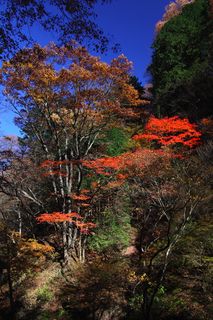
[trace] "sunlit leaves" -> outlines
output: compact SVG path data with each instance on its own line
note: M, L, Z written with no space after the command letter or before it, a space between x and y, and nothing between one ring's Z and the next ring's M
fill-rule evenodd
M88 234L92 231L90 230L96 227L96 224L91 222L85 222L83 221L83 217L79 214L75 212L66 213L60 212L53 212L51 213L44 213L37 217L37 221L40 223L49 223L51 224L56 223L60 223L69 222L75 225L81 233L86 234Z
M162 19L156 24L156 31L159 32L162 28L169 20L178 15L182 12L183 7L189 4L194 2L196 0L176 0L172 2L171 2L166 6L165 11L165 12Z
M75 93L77 100L74 108L85 108L94 110L94 107L103 109L105 107L110 108L119 107L119 99L126 99L132 105L141 103L136 90L128 83L130 70L132 65L124 55L122 55L115 59L109 64L100 61L98 57L91 56L85 48L81 48L74 44L68 48L64 47L59 48L52 44L44 48L35 45L32 49L24 49L19 53L9 62L4 63L2 70L1 68L2 81L6 87L6 92L20 97L20 91L22 91L40 104L46 102L50 99L54 99L53 105L60 96L72 98L72 94L78 87L78 92ZM59 65L66 63L68 68L59 68ZM116 90L120 87L120 93ZM56 118L57 112L54 113Z
M174 156L170 152L159 150L152 150L147 148L141 149L143 148L139 148L132 152L127 152L115 157L99 158L95 160L86 160L82 162L85 167L94 171L98 174L108 177L115 175L115 178L119 181L118 184L120 184L127 178L136 175L142 175L148 168L153 166L154 163L158 162L163 159L165 164Z
M66 221L70 221L68 222L76 221L72 219L82 219L82 218L79 214L75 212L67 213L66 214L61 212L54 212L50 213L44 213L36 218L39 223L49 222L47 223L60 223Z
M160 146L165 146L178 145L178 144L192 148L200 143L201 133L197 129L195 124L190 123L188 119L182 119L176 116L175 117L158 119L159 118L151 117L145 127L145 132L141 134L136 135L132 138L135 140L144 140L153 141L157 142Z

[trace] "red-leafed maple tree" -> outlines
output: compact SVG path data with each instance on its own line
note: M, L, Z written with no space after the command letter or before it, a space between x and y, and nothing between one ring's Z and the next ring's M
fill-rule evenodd
M37 221L40 223L48 222L49 223L61 223L66 221L71 223L73 224L79 229L80 233L87 234L89 234L91 228L95 228L96 226L96 224L91 222L83 222L83 217L79 214L75 212L66 213L60 212L53 212L51 213L44 213L38 217L37 216Z
M201 139L201 134L198 130L195 124L190 123L186 118L182 119L176 116L169 118L165 118L159 119L152 116L149 120L145 127L144 133L138 134L133 137L134 140L145 140L157 142L158 146L167 146L180 145L192 148L196 146L200 143Z
M100 158L93 160L85 160L81 163L86 167L93 170L98 174L101 174L105 176L110 176L116 173L115 177L119 180L125 180L129 176L133 176L133 169L136 169L142 171L146 168L150 166L158 159L162 158L166 159L170 159L175 156L169 152L158 150L153 150L146 148L138 148L132 152L127 152L122 154L118 156L112 157Z
M112 157L107 157L90 160L86 160L82 161L82 165L86 168L93 172L93 175L96 175L96 181L91 182L91 188L95 195L97 191L101 199L102 195L106 200L107 191L109 195L117 190L127 182L131 184L135 179L144 179L148 173L148 175L152 175L156 177L160 177L162 175L166 168L170 167L171 163L171 159L178 158L180 154L176 155L169 150L154 150L146 148L138 148L134 151L124 153L118 156Z
M114 157L105 157L92 160L86 160L82 161L82 165L88 169L103 177L103 179L99 178L98 181L92 184L93 189L101 188L104 192L117 189L123 185L127 179L131 183L136 179L143 179L150 175L154 178L159 178L167 172L171 166L171 159L183 158L181 153L180 155L180 148L178 148L178 153L174 152L174 148L168 148L175 146L183 146L182 150L193 148L200 143L201 134L197 129L195 124L191 124L187 119L181 119L178 117L159 119L151 117L145 127L145 131L143 134L139 134L133 137L133 140L147 140L155 143L155 148L151 149L142 147L138 147L134 151L130 151Z
M165 165L173 158L177 158L182 157L182 155L173 153L173 150L166 149L161 147L180 146L190 148L197 146L201 141L201 134L197 129L195 124L190 123L188 119L182 119L176 116L171 118L167 118L159 119L151 116L146 125L143 133L135 135L132 139L136 141L147 141L157 143L157 148L153 149L143 148L138 148L134 151L127 152L115 157L105 157L93 160L86 160L82 161L83 165L99 174L106 176L115 176L116 180L125 180L127 177L135 175L139 176L143 175L147 168L153 167L154 164L162 160L164 161ZM119 186L114 183L110 182L110 185Z

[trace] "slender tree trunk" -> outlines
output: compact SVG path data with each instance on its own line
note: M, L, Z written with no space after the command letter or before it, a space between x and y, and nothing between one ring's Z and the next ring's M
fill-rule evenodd
M85 259L86 251L86 237L83 241L82 252L82 261L84 264L86 257Z
M143 309L143 317L144 315L143 319L146 320L150 320L150 312L149 299L147 289L146 287L143 292L143 306L142 311Z
M13 291L12 280L11 273L11 269L10 260L8 263L7 273L8 285L9 289L9 293L10 307L12 313L14 310L14 304Z
M66 265L68 263L69 255L68 248L67 233L67 222L65 222L67 221L63 222L62 230L63 250L63 256L64 264Z
M21 238L22 234L22 219L20 210L18 208L18 214L19 228L19 235Z

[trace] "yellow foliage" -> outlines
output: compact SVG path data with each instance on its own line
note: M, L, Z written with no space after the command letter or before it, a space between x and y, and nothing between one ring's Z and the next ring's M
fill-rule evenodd
M19 245L19 247L20 251L25 252L31 252L36 251L42 253L53 252L54 250L54 248L49 245L45 244L41 244L39 243L34 239L30 239L28 240L22 240Z
M149 280L149 278L147 274L145 273L144 273L141 275L136 275L136 274L134 271L130 273L128 277L129 282L133 283L136 282L142 283L147 282L150 284L152 283L148 282Z

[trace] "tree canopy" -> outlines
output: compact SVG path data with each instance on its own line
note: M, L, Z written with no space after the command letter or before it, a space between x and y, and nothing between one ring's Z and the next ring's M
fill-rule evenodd
M94 44L95 48L104 51L107 47L109 43L109 40L95 22L95 16L94 7L100 0L65 0L43 1L39 0L27 1L1 0L0 5L0 57L4 57L13 54L26 45L32 45L34 41L30 28L36 24L40 26L44 30L48 32L53 32L61 45L71 40L75 39L80 42ZM99 2L110 2L110 0L102 0Z
M157 35L153 45L153 56L152 63L149 68L153 79L154 92L154 100L155 108L159 110L159 114L166 114L173 115L179 112L188 115L196 117L208 116L211 112L211 107L210 107L212 96L209 89L212 85L212 56L211 52L212 42L212 17L210 11L210 3L206 0L198 0L190 4L185 5L182 9L181 14L175 15L169 20L164 25Z

